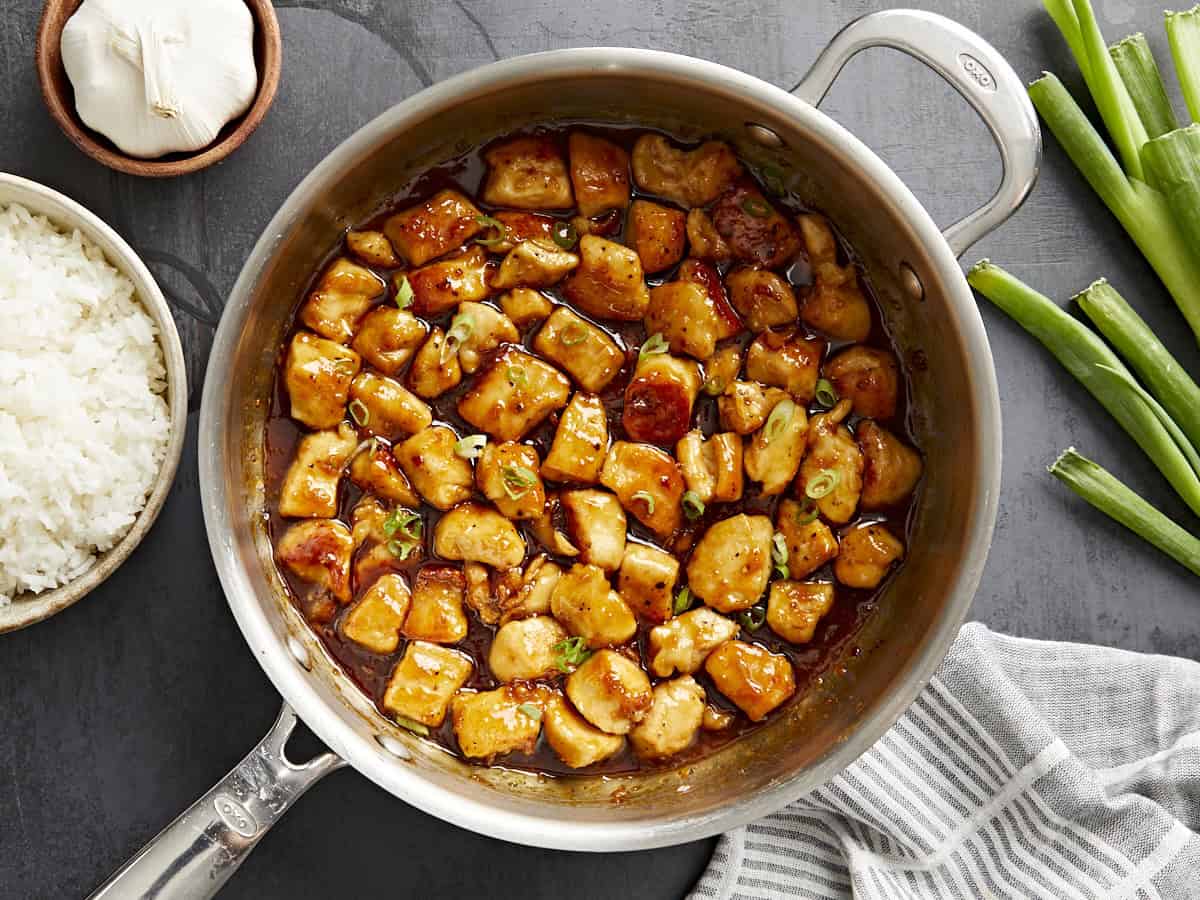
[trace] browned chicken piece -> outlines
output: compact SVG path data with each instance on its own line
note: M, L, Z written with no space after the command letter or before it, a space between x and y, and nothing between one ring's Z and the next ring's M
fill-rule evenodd
M736 381L740 373L743 360L742 348L736 343L718 349L704 364L705 379L702 389L708 396L720 396Z
M653 698L650 682L644 671L634 662L613 650L601 649L593 654L566 679L566 691L568 698L583 717L594 726L610 734L627 734L648 714Z
M881 524L868 524L855 527L843 533L839 555L834 564L834 574L838 581L851 588L872 589L877 587L895 562L903 558L905 550L903 542Z
M803 214L798 220L813 271L813 285L806 297L800 315L806 324L836 339L859 342L867 338L871 329L871 317L869 305L858 283L857 271L853 265L841 266L837 260L837 242L825 218L815 214Z
M737 335L742 329L742 322L737 312L732 306L720 274L714 265L701 259L690 258L685 260L681 264L676 277L678 281L696 284L704 288L713 304L718 320L717 339L722 340Z
M451 713L455 735L459 748L464 756L490 763L497 757L510 752L532 753L536 745L542 728L543 706L551 691L546 686L518 684L478 693L464 691L456 695L451 702Z
M626 544L620 564L618 590L622 598L638 616L653 622L663 622L671 618L673 610L674 588L679 572L679 561L672 555L649 545L631 543Z
M764 425L769 414L777 404L788 396L786 392L777 388L765 388L756 382L735 381L726 388L724 393L718 399L718 411L722 428L741 435L749 434L758 430Z
M626 241L638 254L644 271L648 273L660 272L677 264L683 257L686 243L685 232L685 213L680 210L642 199L637 199L631 204L626 232Z
M612 735L594 727L584 719L559 695L555 695L546 705L543 726L547 741L566 766L577 769L585 767L609 758L622 750L625 745L625 737L618 735Z
M528 526L535 539L547 550L556 555L571 557L579 556L579 550L557 526L555 520L561 505L559 494L555 493L548 493L544 515L529 522Z
M840 398L850 398L854 414L867 418L888 419L895 415L899 388L899 367L895 356L888 351L856 344L836 354L825 363L824 372Z
M796 475L805 453L808 422L804 407L785 396L772 407L763 426L754 435L744 453L745 474L753 480L760 482L762 494L768 496L782 493Z
M687 566L687 580L691 593L719 612L735 612L753 607L764 593L771 570L771 544L774 532L771 521L767 516L739 514L718 522L711 526L695 546Z
M582 237L579 243L580 265L565 282L562 289L566 299L587 314L597 318L637 321L643 318L649 302L649 295L640 259L635 251L605 238L589 234Z
M777 532L783 536L788 553L787 565L791 579L801 579L811 574L836 557L838 553L838 543L836 537L828 526L818 518L816 507L810 501L803 503L785 498L779 505L776 520Z
M562 413L549 451L541 467L542 477L557 481L590 484L598 481L603 461L608 449L608 433L606 412L600 399L593 394L576 392Z
M494 504L501 514L515 520L536 518L542 515L545 507L545 488L539 473L539 462L537 452L533 447L513 442L505 442L500 444L488 443L481 452L476 463L476 480L479 490Z
M640 355L633 377L626 386L622 419L625 430L633 440L663 445L674 445L690 428L693 407L701 385L700 369L696 363L664 353Z
M431 728L439 727L444 720L450 701L470 676L473 670L473 663L468 655L455 649L421 641L411 641L407 646L402 657L393 669L381 704L388 713Z
M291 417L313 429L327 429L336 427L344 418L350 386L361 365L360 355L336 342L318 336L306 331L298 331L292 339L286 360L284 378L289 400Z
M786 656L770 652L765 647L731 639L716 649L706 660L705 668L718 691L739 707L752 722L760 721L790 698L796 690L794 669Z
M389 538L384 527L390 513L377 497L366 495L359 499L351 513L351 529L355 549L359 548L369 541L384 542Z
M757 188L749 184L739 184L726 191L717 201L710 212L717 231L730 247L734 258L748 264L773 269L789 264L803 252L800 237L791 221L779 212Z
M773 582L769 593L766 622L773 632L793 644L803 644L811 641L820 620L832 607L834 600L834 586L830 583L820 583L785 580Z
M455 507L439 519L434 530L434 553L447 560L480 562L498 569L506 569L519 566L525 556L525 543L511 521L492 509L477 503L469 502Z
M624 209L630 205L631 188L629 170L630 162L628 153L621 147L607 140L574 130L568 140L571 179L574 189L575 201L582 216L589 217L614 209Z
M791 287L784 278L767 270L747 267L735 270L726 277L726 284L732 305L743 318L747 328L756 332L777 326L794 324L798 315L797 300Z
M385 500L407 507L417 507L421 501L396 461L391 448L384 441L373 441L354 456L349 468L349 475L352 482L364 491L376 495Z
M638 139L632 152L632 165L635 181L642 190L665 198L686 208L704 206L716 199L742 172L742 168L731 148L725 142L709 141L692 150L681 150L673 146L666 137L656 134L645 134Z
M555 368L535 357L514 348L508 348L476 379L470 390L458 400L457 411L468 423L502 441L515 441L521 438L549 415L567 404L570 393L570 384L567 378Z
M702 728L706 731L713 732L725 730L733 724L735 718L735 714L727 710L719 708L711 703L706 706L702 720Z
M594 489L562 491L560 499L565 515L568 533L574 545L580 549L579 558L581 562L596 566L607 572L614 572L620 566L626 545L626 517L618 499L608 492Z
M353 559L353 583L359 591L369 586L382 577L398 571L405 565L418 561L424 553L424 546L421 538L411 542L406 535L397 535L397 541L392 541L386 525L391 514L376 498L368 495L361 499L352 512L352 533L353 545L356 549L363 548ZM419 521L414 525L418 530L423 526Z
M880 509L900 503L912 493L922 474L923 464L919 454L893 434L869 418L859 423L856 429L856 441L862 453L864 463L861 505L864 510Z
M455 320L470 324L468 332L458 345L458 355L462 371L471 374L479 369L488 353L506 343L517 343L520 339L520 335L514 323L503 313L488 305L475 302L467 302L460 305Z
M388 218L382 229L391 243L412 266L420 266L460 246L484 229L480 211L467 197L452 189L446 189L437 193L426 202L409 208Z
M709 653L738 633L739 626L730 619L702 605L650 630L647 659L652 673L659 677L668 677L677 671L681 674L694 673L702 667Z
M377 435L393 441L416 433L432 425L432 412L429 406L395 380L369 371L362 371L354 378L350 390L349 413L356 423L369 434Z
M820 363L825 349L825 342L816 338L806 338L799 329L791 328L781 331L764 331L749 345L746 361L746 373L748 378L765 384L782 388L803 404L810 403L814 396L819 374Z
M341 631L345 638L376 654L387 655L397 651L400 641L400 632L408 612L411 600L411 594L402 576L396 573L390 573L379 578L347 612L340 625Z
M367 230L351 230L345 235L347 249L359 259L369 265L381 268L393 268L399 266L401 261L385 235L381 231Z
M703 503L718 502L732 502L740 499L743 491L743 444L740 436L731 432L717 433L706 439L700 430L692 430L676 444L676 455L689 490Z
M618 373L625 361L625 354L615 342L601 329L576 314L566 306L560 306L552 313L534 339L532 348L544 358L562 367L584 390L595 393L602 391Z
M572 634L582 638L588 647L596 648L621 646L636 634L637 624L633 612L610 585L605 572L595 565L576 564L557 581L551 596L551 613Z
M484 153L484 159L488 166L488 172L480 195L484 203L494 206L522 209L568 209L574 204L566 163L554 141L543 136L528 136L510 139L494 146Z
M343 468L358 444L357 435L349 423L342 422L337 429L308 434L299 441L295 455L288 469L281 488L278 508L281 516L303 518L332 518L337 515L339 481Z
M443 426L433 426L414 435L393 449L394 457L416 491L430 504L440 510L447 510L471 496L474 479L471 463L454 453L459 437L450 429Z
M434 327L416 354L406 376L406 381L410 389L416 394L427 399L432 399L456 387L462 381L462 370L458 354L453 345L447 345L446 335L440 327Z
M511 576L518 570L508 570L497 589L497 600L501 611L500 620L501 625L531 616L548 615L550 611L550 602L554 588L562 576L562 571L558 565L550 561L542 554L530 561L517 579Z
M359 322L370 308L374 300L386 291L386 283L371 271L344 258L339 258L325 271L299 311L299 319L307 327L326 338L346 345L353 338Z
M499 622L502 611L497 591L493 590L489 568L481 563L471 561L463 564L463 572L465 583L464 599L467 606L475 611L484 624L495 625Z
M445 312L466 301L480 301L492 293L489 284L490 269L486 254L480 246L474 246L463 253L421 267L397 277L407 279L413 295L411 311L418 316L433 317Z
M493 676L501 682L528 681L559 676L561 672L557 664L558 653L554 648L569 637L565 629L552 617L542 615L508 622L498 629L489 649L488 662Z
M539 292L528 288L516 288L500 296L498 300L500 307L518 329L522 330L547 318L554 309L551 300Z
M661 539L666 539L680 526L682 515L681 500L685 487L678 465L668 453L649 444L617 441L608 452L600 476L600 483L614 492L624 508Z
M850 413L851 402L843 399L831 411L814 416L809 425L808 434L808 449L800 468L795 487L797 496L810 498L815 501L822 516L836 524L846 524L854 515L863 486L862 478L864 467L863 457L851 433L841 421Z
M409 312L390 305L383 305L374 309L364 317L351 345L365 360L385 375L394 376L411 359L428 332L428 326Z
M348 527L336 519L307 519L291 525L279 540L276 550L278 559L298 577L325 589L341 603L347 603L351 600L350 563L354 540Z
M504 233L501 237L494 228L487 235L489 251L493 253L506 254L523 241L552 241L555 224L558 220L550 216L516 210L501 210L490 216L504 225Z
M647 334L661 334L673 352L689 355L703 361L712 356L720 329L720 323L711 298L702 286L689 282L679 281L656 286L650 290L650 303L644 321Z
M558 246L545 238L518 242L505 257L492 281L492 287L501 291L517 287L546 288L558 283L579 265L579 256Z
M704 209L694 208L688 212L685 227L691 255L699 259L725 262L732 258L732 250L717 230L710 216Z
M403 636L409 639L441 644L454 644L466 637L468 629L468 620L463 607L465 587L465 579L461 570L456 567L441 565L426 565L419 570L412 593L411 606L403 627Z
M688 674L668 681L662 682L654 687L652 705L647 715L628 735L635 754L644 759L661 759L672 756L684 750L692 744L701 727L707 698L704 689Z

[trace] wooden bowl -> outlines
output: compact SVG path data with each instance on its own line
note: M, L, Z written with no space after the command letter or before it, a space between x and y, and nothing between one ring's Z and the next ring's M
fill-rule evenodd
M245 0L254 20L254 49L258 79L257 93L251 106L243 115L226 124L212 144L192 153L173 153L151 160L126 155L105 137L84 125L76 112L73 89L61 59L61 35L66 22L81 4L82 0L46 0L36 39L35 61L44 100L52 116L67 137L83 152L112 169L143 177L172 177L199 171L222 160L240 146L260 124L276 95L281 70L282 52L279 24L270 0Z

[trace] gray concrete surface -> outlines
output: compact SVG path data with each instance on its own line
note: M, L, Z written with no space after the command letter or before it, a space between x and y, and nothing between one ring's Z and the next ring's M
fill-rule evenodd
M170 293L192 365L192 428L177 482L158 525L133 558L89 600L49 622L0 639L0 897L80 897L236 762L273 720L278 699L248 652L224 604L204 539L197 484L194 423L203 366L223 299L261 228L298 180L352 129L427 84L498 57L567 46L622 45L665 49L714 59L780 85L791 85L841 23L887 3L676 0L615 0L588 4L525 0L290 0L278 3L286 51L279 99L258 134L225 164L200 175L167 182L142 181L110 172L74 151L40 105L31 52L40 4L34 0L0 0L0 168L61 188L111 222L145 255ZM1184 509L1128 440L1038 346L997 314L985 308L1005 407L1004 484L998 529L973 615L995 628L1028 636L1086 641L1200 658L1196 580L1061 490L1043 471L1061 448L1075 443L1185 522ZM262 844L226 892L227 897L475 896L536 898L681 897L707 859L709 841L669 850L596 857L519 848L456 830L407 807L344 771L313 790ZM997 155L980 122L939 79L895 53L875 50L850 64L824 108L863 137L913 188L939 222L948 223L984 199L997 182ZM1102 274L1112 279L1194 371L1200 370L1200 353L1153 274L1050 139L1040 184L1023 211L963 261L987 255L1062 299ZM1026 78L1052 68L1079 87L1064 48L1035 1L923 0L988 37ZM1157 2L1096 1L1109 39L1143 28L1166 59Z

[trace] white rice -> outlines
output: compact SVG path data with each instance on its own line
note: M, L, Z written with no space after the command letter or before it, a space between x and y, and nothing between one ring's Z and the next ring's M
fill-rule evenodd
M115 545L134 523L165 456L169 430L163 358L155 324L137 300L132 282L106 262L100 250L76 232L67 234L45 219L16 204L0 207L0 606L24 591L43 591L70 581L93 564L97 554Z

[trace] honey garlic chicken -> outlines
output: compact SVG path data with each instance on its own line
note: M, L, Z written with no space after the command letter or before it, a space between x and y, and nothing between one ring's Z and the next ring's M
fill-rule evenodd
M300 614L385 718L477 765L500 765L560 775L627 772L680 765L718 751L804 694L887 591L888 579L907 555L905 524L923 472L923 457L907 427L907 380L855 255L828 220L717 138L690 145L644 129L573 126L510 134L385 191L400 201L351 229L295 299L295 323L279 350L277 403L267 424L269 524L280 574Z

